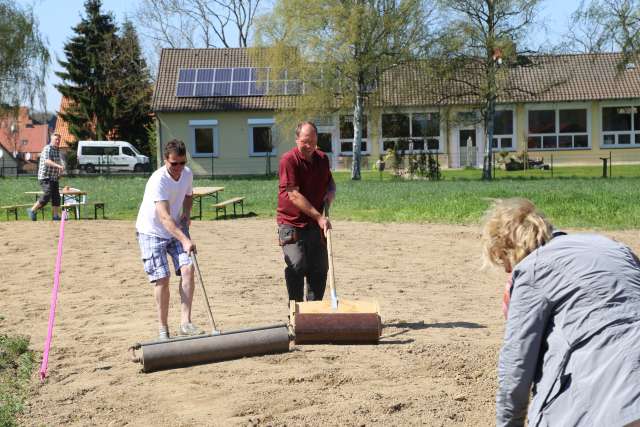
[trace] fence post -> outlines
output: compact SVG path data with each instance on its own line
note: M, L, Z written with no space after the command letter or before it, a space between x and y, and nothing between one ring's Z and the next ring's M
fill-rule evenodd
M549 155L551 156L550 164L551 174L552 179L554 176L554 169L553 154Z
M601 159L603 163L602 178L607 178L607 163L609 159L610 158L604 157L599 158Z
M609 155L609 177L612 177L612 153L610 150Z

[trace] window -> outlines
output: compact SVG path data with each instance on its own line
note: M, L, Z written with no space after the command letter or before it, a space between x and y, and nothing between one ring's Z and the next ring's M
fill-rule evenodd
M602 110L602 146L611 147L619 147L640 146L640 114L638 106L617 106L615 107L604 107Z
M332 133L320 132L318 134L318 149L326 153L331 153L332 151Z
M495 150L511 151L515 149L513 142L514 140L514 123L513 116L514 118L513 110L496 110L494 116L494 128L492 144L492 148Z
M249 144L249 156L258 156L275 155L277 154L273 138L273 126L275 122L273 118L268 118L264 119L249 119L248 122Z
M440 151L440 122L439 113L435 112L423 113L382 114L382 135L381 150L385 151L389 149L393 149L397 145L400 150L414 152L420 152L425 150L436 151Z
M571 109L560 109L530 110L528 113L528 134L527 141L528 149L533 150L558 149L574 149L589 148L588 121L587 109L581 108L575 108Z
M192 120L189 122L191 133L190 139L191 153L192 157L216 157L219 155L218 150L218 133L217 120Z
M353 125L353 118L352 114L347 116L340 116L340 155L349 156L353 154L352 150L354 134ZM367 117L363 115L362 126L362 131L361 154L369 154L368 136L367 127L368 129L367 121Z
M135 152L134 154L133 150L128 147L122 147L122 151L123 155L131 156L132 157L136 157Z

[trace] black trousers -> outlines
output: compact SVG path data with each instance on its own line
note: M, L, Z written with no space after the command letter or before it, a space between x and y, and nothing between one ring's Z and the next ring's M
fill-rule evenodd
M59 189L59 181L51 179L44 179L39 181L39 183L43 192L42 196L39 199L39 205L44 206L51 200L52 206L57 207L61 206L60 194Z
M303 228L298 228L288 225L278 224L279 241L283 251L286 267L284 271L289 300L303 301L304 293L304 278L306 277L311 291L314 295L309 294L310 300L322 300L326 286L328 266L328 259L326 243L322 231L317 224L311 224Z

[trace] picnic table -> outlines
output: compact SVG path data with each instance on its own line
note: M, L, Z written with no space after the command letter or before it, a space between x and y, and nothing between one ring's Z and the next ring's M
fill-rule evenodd
M202 199L207 197L214 198L216 203L218 202L219 198L219 192L223 191L225 187L193 187L193 191L192 195L193 199L197 202L199 215L192 215L192 219L199 218L201 221L202 217Z
M72 205L75 209L75 214L76 219L80 219L80 205L85 203L88 193L74 188L67 189L63 188L60 191L61 200L63 207L71 207L68 205ZM36 202L43 193L43 191L28 191L24 194L34 195Z

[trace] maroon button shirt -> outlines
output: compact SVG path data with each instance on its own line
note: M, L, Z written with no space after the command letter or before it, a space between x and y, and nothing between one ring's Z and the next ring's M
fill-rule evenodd
M279 189L277 213L277 223L291 225L297 227L303 227L315 221L304 213L290 201L286 188L298 187L300 192L314 207L318 212L322 212L325 197L328 189L334 186L328 158L322 151L317 150L313 153L310 161L305 160L298 148L295 147L282 156L279 167Z

